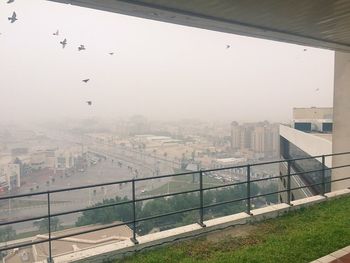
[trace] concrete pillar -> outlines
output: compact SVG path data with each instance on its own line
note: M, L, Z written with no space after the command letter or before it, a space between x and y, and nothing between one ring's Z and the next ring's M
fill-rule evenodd
M333 153L346 152L350 152L350 53L335 52L334 88L334 100L333 105L334 109L333 114ZM346 177L350 177L350 167L346 168L343 168L332 170L332 180L334 180ZM333 167L350 164L350 154L348 155L333 157L332 161ZM350 187L350 180L344 180L332 184L332 191Z

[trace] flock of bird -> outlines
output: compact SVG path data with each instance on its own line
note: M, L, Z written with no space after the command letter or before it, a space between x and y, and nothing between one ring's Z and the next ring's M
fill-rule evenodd
M12 16L7 18L9 20L11 24L12 23L16 22L18 20L16 12L13 12ZM65 48L68 43L66 38L63 39L63 40L59 42L64 50L64 48ZM81 45L77 47L78 51L82 51L86 50L86 49L85 45ZM58 30L52 34L55 36L59 36L60 34L59 30ZM88 103L86 104L90 106L92 105L92 101L90 100L85 102ZM86 83L90 81L90 79L83 79L82 82ZM8 4L15 2L15 0L8 0L7 3ZM108 54L112 56L113 54L114 56L114 52L109 52Z
M11 24L12 23L16 22L18 20L16 12L13 12L12 16L7 18L9 20ZM63 49L65 48L68 43L66 38L63 39L65 40L60 41L60 45L61 44ZM86 50L85 45L81 45L78 47L78 51L82 51ZM60 34L58 29L57 31L52 34L55 36L59 36ZM85 102L88 103L86 104L90 106L92 105L92 101L90 100ZM12 3L16 0L8 0L7 3L8 4ZM90 79L84 79L83 82L86 83L90 81ZM230 49L231 47L230 45L226 45L226 49ZM111 55L114 55L114 52L110 52L107 54ZM303 49L304 52L308 50L307 49ZM315 91L319 91L318 87Z

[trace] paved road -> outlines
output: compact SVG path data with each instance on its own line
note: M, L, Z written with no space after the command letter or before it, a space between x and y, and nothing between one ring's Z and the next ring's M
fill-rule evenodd
M29 193L34 185L39 185L38 191L42 191L74 187L89 184L94 184L112 182L123 180L132 179L136 175L126 166L131 166L139 171L139 177L151 177L155 172L150 169L143 169L145 165L150 166L155 161L147 158L142 162L135 157L130 156L124 157L122 168L118 164L118 160L114 155L113 162L111 158L102 161L93 166L88 167L87 171L83 172L77 172L69 176L55 177L55 181L49 185L45 185L49 178L32 178L26 182L26 186L21 189L20 193ZM104 199L118 196L122 197L126 196L131 200L131 183L124 185L113 185L52 194L51 197L51 213L56 213L84 208L90 205L100 202ZM11 200L0 206L0 221L12 220L26 218L36 216L47 215L47 205L43 204L47 197L45 194L44 196L35 196L27 198L21 198L21 200L32 201L33 204L25 207L17 207L11 204ZM142 181L136 183L136 195L139 196L141 192L158 187L168 182L164 179L162 180ZM13 228L19 233L30 231L34 231L33 221L13 225ZM81 213L76 213L60 217L61 223L65 225L73 225ZM163 173L174 173L169 166L158 163L159 170ZM129 158L130 162L126 162L124 158ZM41 204L34 204L39 202Z

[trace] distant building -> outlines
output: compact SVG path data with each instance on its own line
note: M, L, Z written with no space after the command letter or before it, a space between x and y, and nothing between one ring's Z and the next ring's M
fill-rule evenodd
M11 149L11 155L15 157L20 155L24 155L28 153L28 148L22 147L17 147L19 148L15 148Z
M33 153L31 153L30 158L30 165L33 170L38 170L42 169L46 167L46 155L44 151L37 151Z
M252 123L247 123L240 125L236 122L231 122L231 148L233 152L238 152L245 153L250 152L255 156L250 156L253 157L261 158L268 157L274 157L278 156L279 147L278 132L278 125L266 122Z
M241 164L245 164L247 161L247 159L245 158L219 158L221 159L217 159L212 162L213 168L224 168L228 167L237 166Z
M20 187L21 185L22 165L21 161L20 160L16 158L16 159L3 166L0 170L0 192L12 191Z
M236 122L232 122L231 125L231 148L236 151L240 149L241 147L241 129L238 123Z
M38 150L30 154L29 164L32 170L39 170L47 168L54 170L62 170L69 169L73 168L76 164L78 159L81 158L82 152L81 147L72 147L65 149L60 149L56 148L50 149Z
M252 149L255 153L262 154L265 152L265 140L266 128L262 125L260 125L255 127L252 133L252 139L251 141Z

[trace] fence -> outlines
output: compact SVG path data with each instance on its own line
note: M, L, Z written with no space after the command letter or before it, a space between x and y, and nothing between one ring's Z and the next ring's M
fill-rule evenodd
M88 185L47 191L36 192L25 194L21 194L10 196L1 196L0 200L10 200L23 197L45 195L47 200L47 215L33 217L5 222L0 222L0 227L23 222L46 219L48 220L48 237L47 239L0 247L0 252L7 250L29 246L41 243L48 242L48 261L52 262L52 241L106 229L118 226L127 225L131 225L133 234L131 240L134 244L138 244L137 237L137 223L167 216L193 211L198 211L199 215L199 225L205 228L204 219L205 209L221 205L245 201L246 203L246 213L251 214L252 207L251 202L252 199L274 194L287 193L287 199L286 203L291 204L291 195L292 191L304 188L316 186L321 186L321 195L324 195L326 191L326 184L350 179L350 177L345 177L340 179L327 181L325 175L327 170L331 170L350 167L350 164L330 168L325 166L325 159L328 157L350 154L350 152L348 152L300 158L242 165L230 167L203 170L192 172L164 175L105 183ZM120 223L112 224L74 233L52 237L51 222L52 218L54 217L98 209L116 206L126 204L132 204L132 220ZM51 208L51 195L56 193L101 187L112 185L121 185L119 184L131 183L131 200L85 208L56 213L52 213ZM139 198L136 198L136 186L138 182L194 174L199 175L198 189L177 192ZM185 194L198 193L199 203L198 207L191 208L142 218L138 218L136 212L136 203L151 200ZM246 181L206 187L203 186L203 176L208 173L226 170L237 169L242 167L246 172ZM246 185L246 196L242 198L205 205L203 199L203 192L228 187L238 186L236 185ZM251 168L256 166L276 164L282 163L288 164L287 174L251 180ZM252 183L283 178L287 178L287 185L286 189L263 194L251 195L251 187ZM321 172L321 182L292 188L291 183L292 176L309 173L313 172ZM291 173L291 167L294 162L309 159L320 159L322 164L322 169Z

